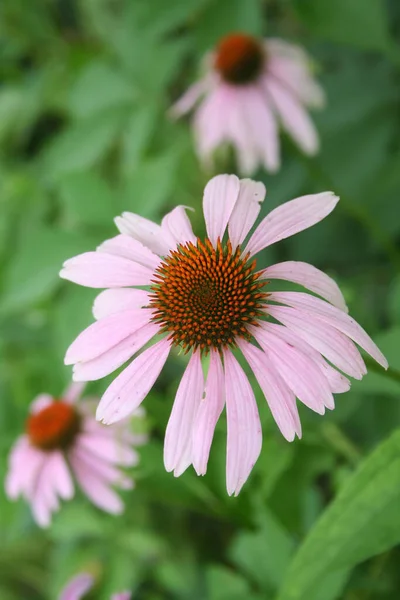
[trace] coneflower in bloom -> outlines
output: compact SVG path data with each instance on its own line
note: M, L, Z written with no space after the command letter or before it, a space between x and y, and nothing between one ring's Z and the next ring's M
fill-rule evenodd
M94 577L89 573L80 573L72 579L62 591L59 597L59 600L81 600L93 588L95 581ZM110 600L131 600L131 592L124 591L114 594L111 596Z
M22 495L31 506L35 521L44 528L50 524L52 513L59 509L59 499L70 500L74 494L73 474L85 495L98 507L108 512L118 514L123 511L123 503L113 486L128 490L133 487L133 480L121 471L120 466L131 466L138 463L138 455L133 446L143 443L145 436L131 433L125 421L109 429L96 421L92 413L92 402L86 401L76 404L83 388L81 384L72 384L59 400L47 394L41 394L33 401L26 425L26 433L18 439L10 453L9 468L5 484L6 492L9 498L15 499Z
M252 174L260 164L271 172L278 170L280 165L279 135L278 126L282 126L305 154L313 155L318 151L319 143L317 133L305 107L321 107L324 103L324 95L321 88L312 77L309 58L301 48L278 39L261 40L242 33L235 33L223 38L215 50L205 60L205 73L199 81L192 85L172 109L172 114L179 116L191 110L201 100L194 117L194 130L197 149L201 159L209 160L215 149L225 142L230 143L236 149L239 169L242 174Z
M254 393L245 373L235 357L235 351L240 349L254 373L283 435L290 441L302 434L295 397L319 414L334 406L333 394L348 391L350 383L345 374L360 380L367 370L354 341L386 368L386 359L362 328L348 314L342 294L334 281L316 268L306 263L294 261L281 262L258 272L255 256L266 247L316 224L333 210L339 199L331 192L303 196L276 208L262 220L246 243L246 239L257 218L265 193L263 184L229 175L221 175L212 179L205 188L203 204L207 236L203 241L194 235L184 207L178 206L163 218L161 226L128 212L115 220L121 234L105 242L94 252L88 252L66 261L60 276L82 285L106 289L95 299L93 311L97 321L80 334L66 352L65 363L74 365L74 380L89 380L103 377L122 365L158 334L163 336L138 355L117 377L105 392L97 409L97 418L108 424L117 422L137 409L155 382L166 361L172 347L185 350L190 358L177 392L166 432L164 451L165 468L178 476L192 463L198 475L205 473L215 426L224 407L227 414L227 491L237 494L246 480L261 450L261 427ZM268 292L268 282L273 279L287 280L302 285L321 297L301 292ZM201 368L204 354L210 359L206 382Z

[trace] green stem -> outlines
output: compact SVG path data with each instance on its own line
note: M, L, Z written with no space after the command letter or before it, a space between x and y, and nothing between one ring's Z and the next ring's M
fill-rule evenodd
M366 357L365 360L366 365L369 371L371 371L400 383L400 371L396 370L397 369L390 368L386 370L379 366L372 358Z
M322 433L325 438L336 451L348 460L354 466L358 464L362 457L361 453L355 445L335 423L326 421L322 424L321 429Z

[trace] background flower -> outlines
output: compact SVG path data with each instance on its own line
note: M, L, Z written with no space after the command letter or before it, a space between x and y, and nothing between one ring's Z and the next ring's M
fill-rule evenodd
M81 573L73 578L62 591L59 600L81 600L92 588L94 584L94 579L89 573ZM131 600L131 592L121 592L112 595L110 600Z
M35 520L41 527L49 526L53 512L59 509L59 500L69 500L74 496L73 474L84 493L96 506L108 512L118 514L123 511L123 503L111 486L127 489L133 488L133 480L120 470L120 466L131 466L137 464L139 457L133 445L143 442L143 438L131 433L127 421L114 428L106 428L97 423L91 413L91 406L86 402L76 404L82 389L82 384L72 384L60 399L56 399L47 394L42 394L35 399L31 407L31 413L26 424L26 433L18 439L11 451L9 462L9 469L5 483L7 495L12 499L22 496L30 503Z
M280 157L278 124L284 128L304 153L314 155L319 149L318 135L305 107L320 107L325 103L322 89L312 77L311 62L304 50L283 40L275 39L261 40L244 33L232 33L220 40L216 48L205 60L205 73L198 83L193 84L173 108L173 114L179 116L191 110L202 99L196 111L193 125L198 153L203 160L209 160L216 149L224 142L232 144L236 150L239 169L242 174L252 174L260 164L273 173L280 167Z

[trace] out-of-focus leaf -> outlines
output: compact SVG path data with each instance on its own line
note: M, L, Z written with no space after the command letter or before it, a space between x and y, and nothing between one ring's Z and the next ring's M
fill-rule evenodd
M151 103L146 104L142 104L136 108L129 118L123 134L122 145L121 169L123 174L127 176L139 166L139 161L143 156L153 133L156 127L159 108Z
M60 181L59 188L60 195L67 221L72 224L84 224L90 226L102 225L111 228L113 219L119 209L114 195L106 181L93 172L79 172L69 174Z
M387 19L384 2L380 0L370 0L366 2L362 0L337 0L333 3L329 0L294 0L294 4L299 15L309 27L312 32L319 36L336 42L349 44L363 48L385 50L390 46Z
M80 171L91 167L103 157L113 143L122 126L125 116L124 112L115 111L97 114L90 118L76 122L66 129L51 142L44 152L42 165L45 177L50 181L57 180L60 176L73 171Z
M213 566L208 569L207 574L208 587L210 600L239 600L245 598L251 598L251 589L246 579L234 572L234 571L222 566Z
M203 52L208 50L212 50L213 46L218 42L219 38L230 33L238 31L245 32L256 35L261 35L262 31L263 16L262 11L262 2L259 0L229 0L211 0L201 14L198 20L195 34L198 47Z
M295 556L278 597L279 600L299 600L308 596L308 592L328 574L341 569L349 568L360 562L393 546L400 541L400 430L397 430L392 436L381 444L362 464L344 486L340 493L313 528Z
M116 106L131 104L135 97L135 93L132 83L114 66L101 62L91 62L81 73L71 90L68 105L71 112L75 117L84 118L90 117L94 114Z
M85 247L85 241L77 234L49 228L43 226L28 232L21 238L14 257L5 274L4 291L0 307L1 311L9 311L20 310L35 303L51 294L61 282L58 275L64 260L82 251Z

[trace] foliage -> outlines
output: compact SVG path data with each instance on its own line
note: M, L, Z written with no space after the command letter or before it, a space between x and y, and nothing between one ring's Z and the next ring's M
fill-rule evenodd
M62 362L65 349L77 333L91 321L90 309L95 293L61 281L57 274L64 259L95 247L101 241L116 234L112 218L126 209L159 220L167 208L179 203L195 207L195 227L201 232L201 198L204 184L212 174L198 165L188 124L171 120L167 109L195 77L203 54L226 32L239 30L291 39L305 46L314 57L317 74L326 90L329 105L315 117L321 136L322 153L315 159L304 159L285 138L282 170L274 176L257 173L269 190L263 211L304 193L332 189L342 197L335 214L316 227L265 252L261 260L306 260L330 273L342 286L352 314L374 336L393 368L386 374L371 364L371 373L337 401L337 410L322 418L303 410L304 438L290 445L281 438L257 390L264 431L263 452L239 498L229 498L224 488L225 434L223 421L218 427L207 475L200 479L190 470L177 480L163 470L162 441L173 397L186 359L175 355L146 402L151 440L141 451L141 463L135 470L136 489L125 493L127 511L119 519L99 512L80 496L64 506L48 531L37 530L24 503L10 503L0 491L0 596L2 600L55 598L70 575L87 568L99 576L95 598L106 600L114 590L129 588L137 599L278 600L394 600L399 597L400 383L400 236L399 199L400 173L399 72L400 6L395 0L168 0L62 0L3 0L0 12L1 84L0 91L0 394L0 474L3 480L9 448L23 429L29 401L42 390L59 395L71 375ZM107 381L90 384L89 393L101 395Z

